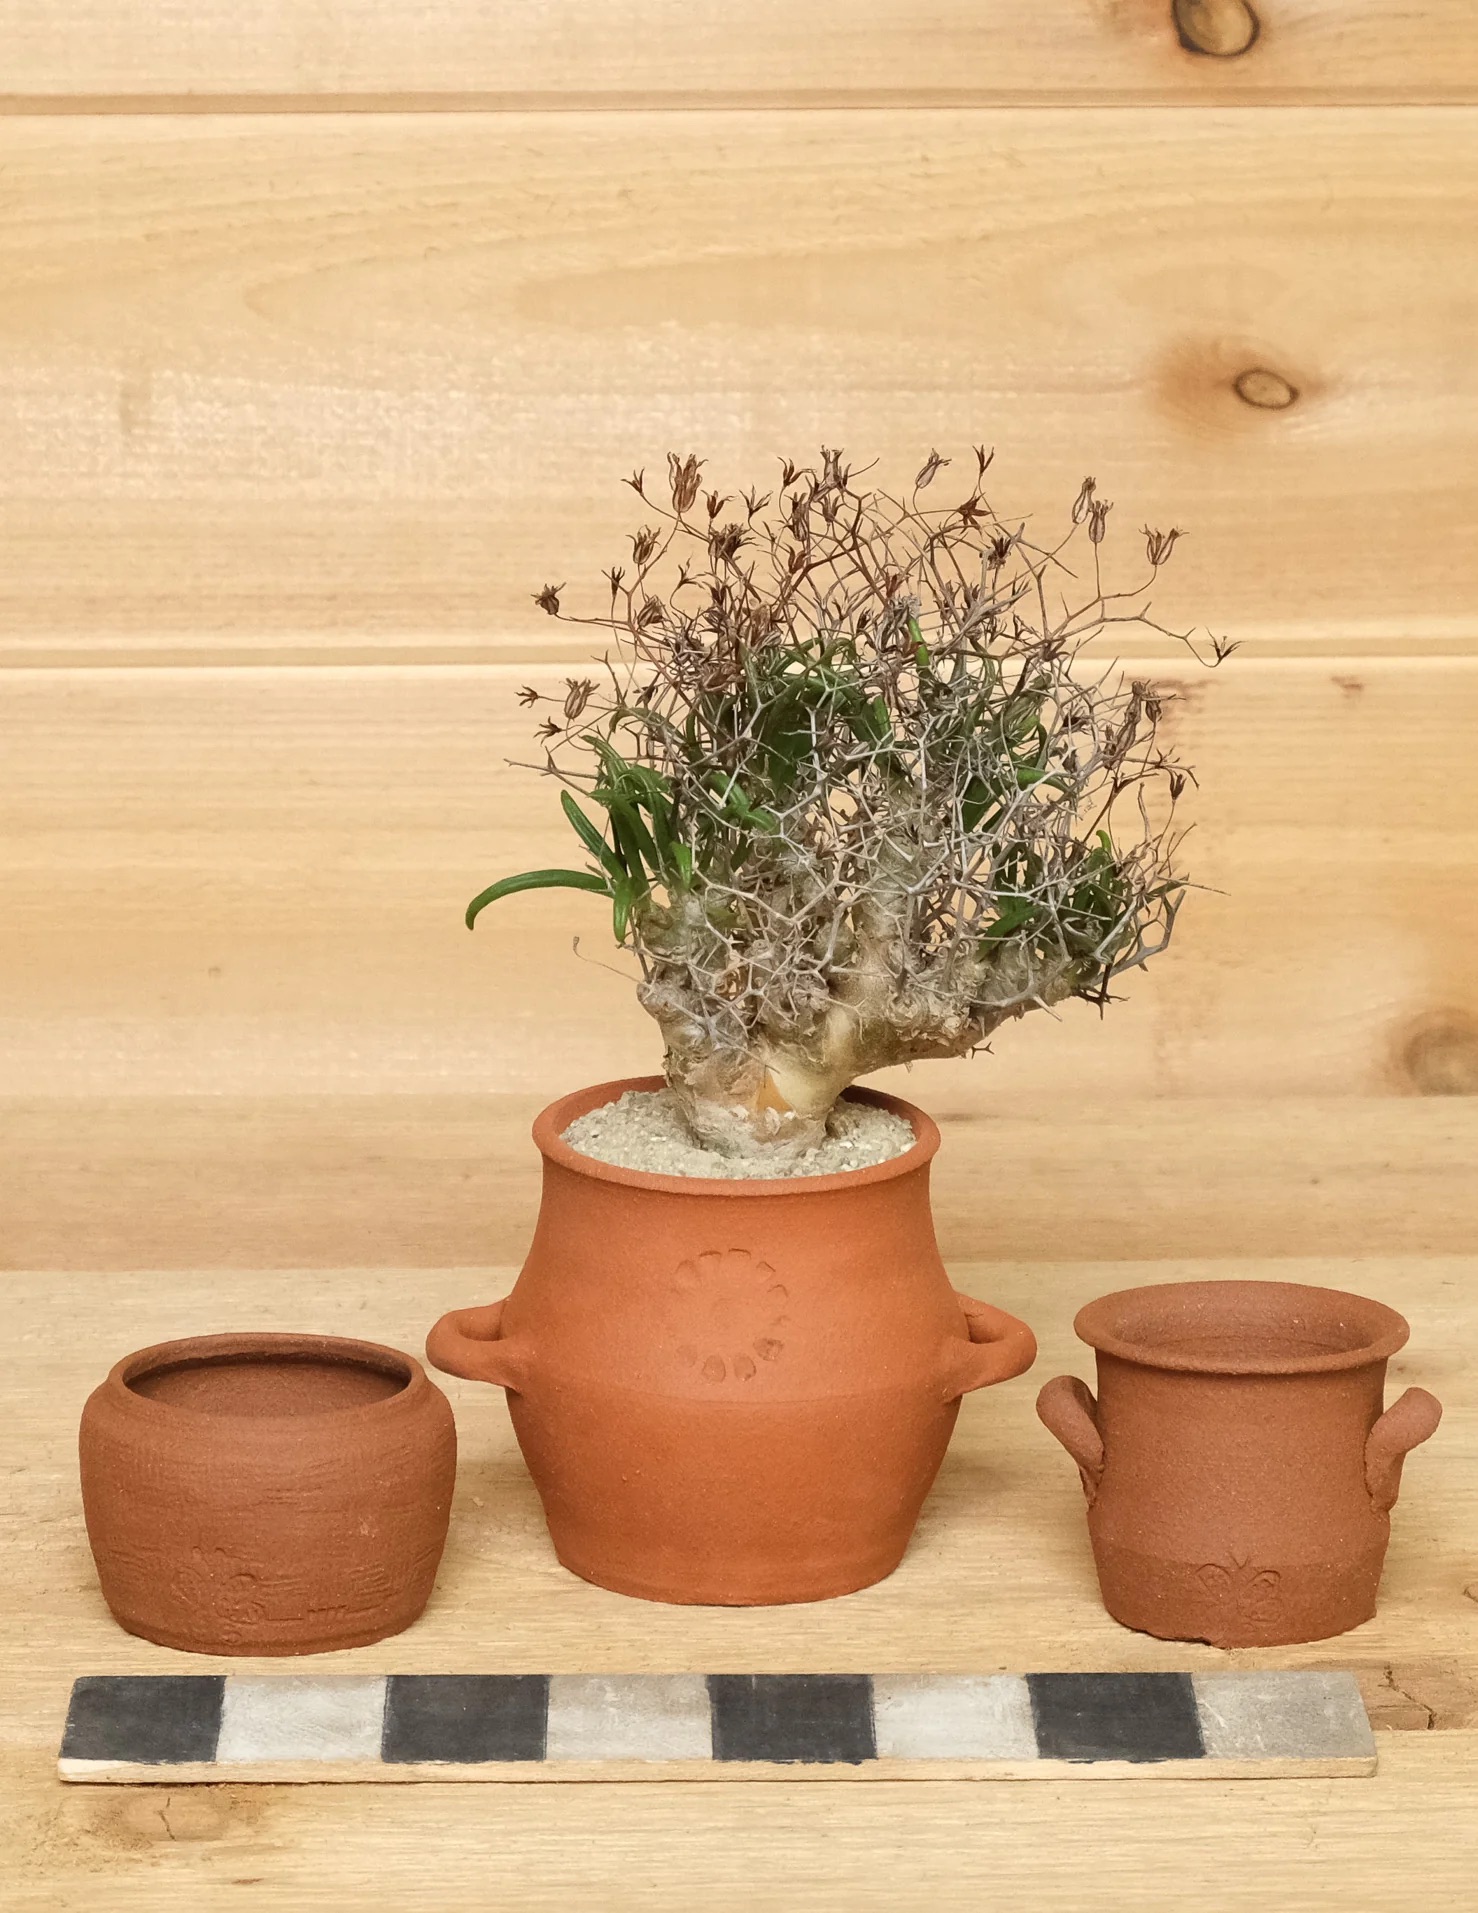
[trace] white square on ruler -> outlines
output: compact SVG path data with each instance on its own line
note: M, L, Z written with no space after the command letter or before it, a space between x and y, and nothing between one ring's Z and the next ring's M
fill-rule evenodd
M386 1686L385 1677L329 1676L325 1677L229 1676L225 1684L216 1760L221 1763L278 1760L380 1759Z
M1206 1755L1224 1759L1367 1757L1376 1750L1358 1684L1350 1672L1259 1670L1192 1675Z
M875 1736L878 1758L935 1759L1036 1759L1038 1752L1030 1696L1025 1678L1018 1675L878 1675L873 1678Z
M712 1730L707 1682L703 1675L589 1676L556 1675L551 1678L546 1749L549 1760L706 1760L712 1758Z

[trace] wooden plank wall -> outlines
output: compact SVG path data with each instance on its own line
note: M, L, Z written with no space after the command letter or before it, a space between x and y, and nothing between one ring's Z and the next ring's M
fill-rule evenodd
M1178 522L1189 533L1157 609L1223 631L1243 648L1215 678L1142 644L1180 699L1172 722L1200 771L1192 899L1177 948L1102 1025L1085 1011L1005 1032L993 1057L921 1068L906 1085L947 1121L940 1207L946 1249L961 1256L1275 1254L1469 1248L1478 1218L1478 832L1478 13L1464 0L1401 8L1368 0L880 0L603 5L602 0L276 0L245 15L222 0L0 0L0 685L6 725L0 799L0 1088L6 1120L0 1259L12 1266L476 1261L517 1257L534 1193L522 1126L542 1099L578 1081L654 1067L654 1032L606 961L598 908L578 897L521 898L471 940L458 909L487 876L560 845L548 788L523 771L518 683L556 680L584 651L531 607L540 583L596 577L632 522L620 477L694 445L733 483L826 441L907 471L924 451L993 442L1000 504L1048 517L1092 470L1123 528Z

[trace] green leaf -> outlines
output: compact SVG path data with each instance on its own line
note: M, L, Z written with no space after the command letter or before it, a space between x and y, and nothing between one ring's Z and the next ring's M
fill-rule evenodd
M713 772L705 781L710 793L718 799L725 814L751 828L774 832L778 827L778 820L773 813L753 806L735 781L721 772Z
M626 761L614 747L594 732L585 734L585 740L597 754L608 777L615 781L629 768Z
M637 899L637 888L629 878L617 881L613 889L613 923L615 939L618 943L624 941L632 908Z
M469 929L473 928L478 914L489 904L521 891L544 888L566 888L583 890L607 895L611 894L610 884L606 878L591 872L560 869L544 869L506 878L492 885L474 898L467 908L465 920Z
M603 836L567 791L563 791L560 798L564 813L589 851L601 864L613 880L624 874L624 867Z
M651 805L650 812L652 833L655 843L662 875L668 879L677 867L678 861L675 853L678 847L673 836L671 824L672 815L670 802L659 800Z
M599 758L606 781L589 794L607 810L621 872L637 881L641 894L648 888L647 870L659 881L666 880L674 869L671 780L648 766L627 762L614 747L592 732L586 739ZM651 818L651 828L642 814L644 809Z
M1033 914L1036 907L1032 899L1018 897L1005 900L995 920L984 934L986 940L998 940L1010 935L1024 926Z
M962 817L966 830L971 831L988 827L996 821L1005 806L999 789L980 777L972 777L967 784L962 799Z
M887 701L880 695L867 704L860 704L849 715L853 730L869 742L878 745L884 745L892 740L892 731Z
M630 879L637 893L644 894L649 888L647 869L649 865L655 874L660 874L660 862L651 836L636 809L613 792L595 792L596 797L607 806L616 840Z
M1042 729L1040 721L1041 696L1029 690L1014 693L1005 706L999 723L1009 746L1019 747L1027 742L1036 733L1040 736Z

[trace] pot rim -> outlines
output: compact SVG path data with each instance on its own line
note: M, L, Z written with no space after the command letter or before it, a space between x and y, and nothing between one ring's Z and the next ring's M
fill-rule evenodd
M1411 1330L1402 1315L1377 1299L1317 1285L1244 1279L1150 1283L1097 1297L1078 1311L1073 1322L1078 1337L1097 1351L1139 1366L1184 1373L1254 1376L1330 1373L1360 1368L1384 1361L1405 1345ZM1316 1298L1325 1310L1333 1301L1355 1314L1363 1339L1357 1347L1261 1356L1230 1352L1224 1356L1179 1350L1117 1332L1128 1305L1150 1298L1213 1296L1226 1300L1234 1289L1265 1296L1273 1294L1289 1303Z
M671 1195L755 1199L823 1195L887 1182L923 1169L938 1151L941 1139L937 1125L922 1109L885 1091L852 1086L844 1093L851 1098L902 1116L914 1129L915 1142L908 1150L883 1162L827 1175L767 1178L712 1178L662 1174L611 1164L579 1152L563 1140L563 1131L577 1118L631 1090L650 1091L665 1088L665 1077L650 1075L609 1081L572 1092L549 1104L533 1121L532 1138L544 1159L593 1180Z
M415 1408L434 1388L421 1364L412 1356L392 1347L358 1339L284 1331L232 1331L174 1339L137 1350L117 1361L99 1388L130 1412L159 1422L187 1416L193 1422L278 1429L316 1424L342 1425L348 1420L382 1417ZM147 1372L199 1362L228 1364L233 1358L275 1357L316 1359L375 1369L382 1373L405 1370L405 1385L379 1400L282 1415L242 1415L191 1408L140 1394L130 1385Z

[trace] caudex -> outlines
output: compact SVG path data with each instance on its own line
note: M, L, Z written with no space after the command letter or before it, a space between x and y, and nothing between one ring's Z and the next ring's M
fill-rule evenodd
M1006 1021L1074 997L1104 1006L1116 979L1167 947L1185 889L1174 812L1191 772L1157 741L1163 699L1153 685L1083 657L1085 643L1116 624L1151 624L1147 594L1180 533L1144 531L1145 570L1135 590L1110 591L1100 565L1110 506L1085 479L1061 536L1042 544L987 503L983 487L991 456L977 447L966 497L948 506L923 502L949 461L932 452L902 496L871 486L833 450L811 467L785 461L773 493L704 491L702 460L670 454L662 499L640 471L627 481L650 519L631 538L630 561L607 572L608 608L590 617L564 611L561 585L535 597L549 615L602 629L617 640L599 678L570 678L562 698L524 689L522 702L552 707L537 731L588 867L530 871L494 882L466 910L469 927L489 903L522 890L563 885L609 898L615 937L640 964L639 998L663 1030L666 1077L697 1137L720 1153L799 1152L818 1141L836 1099L855 1078L888 1065L970 1052Z

